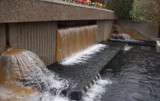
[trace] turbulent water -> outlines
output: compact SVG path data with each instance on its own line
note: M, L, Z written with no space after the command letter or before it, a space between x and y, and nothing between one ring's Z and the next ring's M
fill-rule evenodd
M109 39L113 40L120 41L125 41L138 42L142 42L142 41L134 39L131 38L130 35L124 33L122 34L117 34L121 37L119 38L113 38L115 37Z
M140 46L132 46L126 45L124 48L124 52L122 52L113 60L107 65L106 69L102 73L102 78L99 78L96 82L95 80L94 84L87 88L87 92L83 92L82 100L80 101L159 101L160 96L159 92L160 92L160 56L159 54L155 53L155 48L150 48L150 50L145 50ZM5 101L4 99L12 98L17 98L22 101L71 101L69 98L64 96L61 92L69 87L69 83L66 79L61 78L53 72L49 70L45 67L40 67L36 66L36 68L39 68L39 72L34 72L29 75L25 75L20 77L20 82L15 82L18 86L22 87L23 86L28 88L29 89L37 89L37 92L34 93L29 95L25 100L18 95L18 92L15 92L10 89L6 88L2 85L0 83L0 101ZM67 63L71 64L75 64L76 60L79 63L83 63L89 57L93 54L101 50L104 46L100 44L91 47L79 53L82 55L78 55L74 57L69 57L73 62L71 61ZM23 57L28 53L26 52L21 56L20 60L26 59ZM6 59L10 60L11 59L8 54ZM21 95L25 95L25 91L24 93L22 89ZM9 66L9 68L12 64L8 65L4 65L5 67ZM34 59L30 58L29 59L29 60L34 61ZM17 59L20 55L16 55ZM5 57L1 58L4 62L4 58ZM95 49L99 49L96 52ZM32 53L28 52L30 53L28 54L34 54ZM27 66L32 66L31 64ZM9 70L11 69L7 69L5 70ZM36 65L36 60L35 63ZM16 63L18 62L13 62Z
M142 50L144 49L140 46L132 46L132 49L129 50L121 53L108 65L107 65L106 69L102 74L102 78L107 78L111 79L113 83L108 87L106 87L106 91L104 95L102 97L102 101L160 101L160 54L157 54L154 47L150 48L150 50Z
M124 48L123 50L126 51L128 51L132 49L133 47L134 46L130 46L127 44Z
M27 77L24 78L26 79L22 79L23 84L21 84L21 86L25 86L30 87L34 89L36 88L40 91L37 93L32 94L34 95L30 95L30 98L25 100L26 101L68 101L70 100L66 97L65 97L61 94L60 94L62 90L67 88L68 86L68 82L65 80L61 78L60 78L52 72L46 69L45 69L41 72L43 73L40 73L36 75L37 74ZM0 93L0 98L4 99L7 98L16 98L21 96L18 96L12 91L3 87L4 86L0 86L0 91L4 93Z
M22 90L20 91L22 92L14 92L16 91L0 84L0 101L2 100L2 101L6 99L17 99L21 101L23 100L28 101L71 101L69 98L64 96L61 92L69 87L68 82L68 81L62 78L61 78L53 72L47 69L43 62L38 58L38 56L31 52L20 50L22 51L16 50L10 50L1 55L0 59L0 63L1 63L3 67L1 72L5 72L3 73L6 74L1 76L4 76L8 74L12 74L17 76L15 76L20 81L15 81L15 79L16 78L12 79L11 75L7 78L7 82L13 86L12 83L13 81L13 84L21 88L17 88ZM107 45L100 44L96 44L84 50L79 52L68 58L61 61L61 63L66 64L64 65L70 64L68 65L79 63L84 63L87 59L91 57L91 55L102 50ZM102 79L100 78L99 80L95 81L94 85L91 86L86 93L83 94L83 96L82 101L100 101L101 97L101 95L105 92L105 88L106 86L111 84L112 83L110 80L106 79ZM33 89L37 91L31 94L29 92L29 96L26 96L26 90L24 89L32 90ZM25 99L20 96L25 96L27 97ZM23 69L23 71L20 70Z
M22 100L21 101L25 99L27 101L68 101L68 98L67 98L60 94L63 89L67 89L68 87L68 81L65 80L59 77L53 72L49 71L44 64L39 58L37 55L29 51L23 50L12 49L8 49L7 51L3 53L0 57L0 101L5 101L5 99L17 99L18 101ZM26 98L31 97L28 99Z
M61 60L60 63L63 65L72 65L80 63L86 63L84 62L92 56L90 55L97 53L95 52L100 52L102 50L107 46L102 44L97 44L92 46L91 46L87 48L72 55L66 58Z
M112 84L112 81L108 79L100 79L98 80L97 80L95 84L91 86L91 88L83 95L82 100L83 101L101 101L101 100L103 93L107 92L106 91L107 84L108 85Z
M69 99L68 98L63 96L61 93L61 92L63 89L67 89L68 85L68 82L65 80L61 78L60 78L52 72L48 70L45 70L43 74L40 75L30 79L31 78L28 78L26 83L23 84L26 85L27 85L31 87L39 89L41 91L37 94L35 95L31 95L33 96L29 99L25 101L69 101ZM33 81L37 81L35 83L31 82Z

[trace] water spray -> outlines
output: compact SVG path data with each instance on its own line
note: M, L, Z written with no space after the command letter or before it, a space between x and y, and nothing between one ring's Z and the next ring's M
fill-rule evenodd
M42 72L42 69L46 67L44 63L41 61L37 55L29 51L25 50L12 48L9 41L9 25L7 24L5 24L6 38L6 46L4 50L0 53L0 88L2 88L10 92L11 93L7 93L5 97L1 96L0 95L0 100L3 101L10 101L13 99L16 101L21 101L27 98L32 94L37 93L37 90L29 87L24 86L20 80L21 79L26 77L30 77L33 74L38 74ZM2 95L1 93L5 93L2 91L0 94L1 95Z

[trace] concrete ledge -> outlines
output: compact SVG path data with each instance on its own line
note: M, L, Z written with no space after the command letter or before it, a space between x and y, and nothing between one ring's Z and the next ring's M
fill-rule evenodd
M81 4L78 4L70 2L61 1L55 0L40 0L40 1L52 3L65 5L78 7L87 8L99 10L104 11L110 12L114 13L114 11L102 8L94 7Z
M24 22L43 21L52 21L71 20L111 20L115 19L115 17L114 12L109 10L98 8L80 5L75 4L71 3L57 2L51 2L48 0L43 1L35 0L0 0L0 23L4 23L19 22Z
M155 42L157 43L156 46L157 52L160 53L160 39Z

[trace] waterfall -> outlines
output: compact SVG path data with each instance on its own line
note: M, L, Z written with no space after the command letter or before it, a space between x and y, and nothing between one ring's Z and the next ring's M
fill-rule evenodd
M59 60L60 64L65 65L72 65L80 63L86 63L86 62L90 57L91 59L92 54L94 54L101 51L102 50L107 47L108 47L108 45L100 44L97 44L93 45L85 49L75 53L70 56L65 58L60 61Z
M54 73L48 70L44 64L39 58L38 56L33 53L29 51L23 50L9 49L0 56L0 66L1 64L0 70L1 74L0 85L0 101L6 101L14 99L14 100L19 101L70 101L69 99L62 94L61 95L62 90L67 89L69 85L68 86L68 81L59 77ZM93 83L90 83L87 87L86 85L86 90L83 90L83 94L82 101L96 101L101 99L101 93L102 95L105 91L105 86L110 84L113 83L109 80L105 80L101 78L100 74L98 74L93 81Z
M62 28L57 30L57 40L56 45L57 43L56 52L56 61L60 60L71 55L76 52L77 52L94 44L97 43L97 25L91 25L89 26L74 27L66 28Z
M14 98L14 101L70 101L70 99L66 97L68 96L63 95L63 91L69 88L68 81L62 78L61 78L55 73L47 69L47 68L43 62L37 55L32 52L25 50L9 48L8 47L0 56L0 101L10 101ZM56 50L57 54L56 58L57 60L62 59L61 64L66 65L72 65L72 64L85 62L87 59L91 57L91 55L104 49L108 47L107 45L101 44L96 44L97 32L97 25L91 25L89 26L78 27L59 29L57 32L57 46ZM104 92L105 88L105 84L106 85L110 84L110 81L104 80L100 78L102 77L98 74L93 81L93 83L90 83L87 87L86 85L86 90L87 91L83 90L83 101L91 101L89 100L84 100L87 99L95 99L96 96ZM95 96L91 96L91 95L95 95ZM64 57L69 57L67 58Z
M113 33L111 35L111 40L125 41L140 41L135 39L134 39L127 33L123 32L123 29L118 25L114 25L113 28ZM132 36L133 36L133 35L132 34Z

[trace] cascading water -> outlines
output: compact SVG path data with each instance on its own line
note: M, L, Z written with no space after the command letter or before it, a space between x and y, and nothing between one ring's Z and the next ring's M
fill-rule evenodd
M94 83L94 84L89 87L91 88L87 88L87 92L85 92L87 93L83 92L82 101L101 101L102 95L106 90L106 86L112 84L112 81L108 79L101 79L100 73L99 75L98 73L98 78Z
M86 61L87 60L94 54L97 52L99 52L105 48L105 47L109 47L106 45L100 44L97 44L93 45L85 49L73 54L70 56L65 58L60 61L59 60L60 64L65 65L72 65L80 63L85 63Z
M127 44L123 49L124 52L127 51L131 50L133 47L134 46L130 46Z
M129 34L123 32L122 28L120 26L116 25L114 25L113 29L113 33L111 35L111 40L125 41L138 41L140 40L136 40L132 38Z
M12 101L14 98L14 101L70 101L70 99L66 97L62 94L62 91L68 89L69 85L68 81L59 77L53 72L47 69L44 63L40 60L38 56L31 52L30 51L17 49L7 48L0 56L0 92L0 101ZM63 29L58 30L57 39L57 54L56 59L58 60L67 57L69 57L60 61L62 65L72 65L78 63L85 63L86 60L91 57L91 55L102 50L106 47L106 45L100 44L92 45L96 43L97 27L96 25L93 25L89 26L79 27ZM93 81L93 83L88 84L90 85L86 87L86 91L83 91L83 96L82 101L96 101L100 100L101 93L102 94L105 90L105 86L111 84L110 80L102 80L99 74ZM70 55L80 50L82 50L78 53L73 55ZM87 48L83 51L82 49ZM92 46L88 48L87 49L88 46Z
M111 38L112 40L125 41L140 41L138 40L132 39L130 36L130 35L123 33L119 34L112 34Z
M88 25L90 26L74 27L68 28L58 29L57 34L56 56L56 61L60 60L73 54L74 53L79 51L85 48L87 48L87 47L97 43L97 25Z
M16 99L15 101L66 101L70 101L69 99L61 94L61 91L68 88L68 81L65 80L59 77L54 73L48 70L42 61L33 53L29 51L23 50L21 50L11 49L1 55L0 58L1 67L1 74L5 75L1 75L1 79L0 90L2 91L0 94L0 101L11 101L12 98ZM86 92L83 93L82 101L97 101L101 99L101 94L105 92L105 86L110 84L113 83L109 80L102 80L100 74L98 74L94 81L93 79L93 84L90 83L86 88ZM15 91L15 89L19 89L20 90ZM13 86L13 88L9 87L9 86Z
M68 87L68 82L65 80L61 78L60 78L52 72L48 70L46 70L39 76L35 76L37 77L27 79L27 82L23 85L27 85L33 88L35 88L35 87L39 89L41 91L38 94L34 95L25 101L69 101L69 99L63 95L62 96L61 92L63 89L67 89ZM32 81L38 81L39 83L39 85L34 84L37 82L35 82L33 83Z
M33 53L29 51L16 49L7 49L7 51L1 54L0 59L0 101L12 101L10 100L14 99L14 101L20 101L24 100L29 101L67 101L69 100L60 94L62 90L67 88L68 86L68 82L65 80L61 78L60 78L54 73L48 70L44 64L39 58L38 56Z

